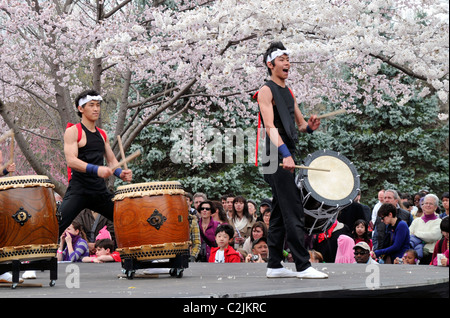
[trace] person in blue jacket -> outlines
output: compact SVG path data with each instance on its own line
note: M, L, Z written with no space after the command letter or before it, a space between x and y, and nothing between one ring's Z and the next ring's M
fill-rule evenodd
M405 252L410 248L410 232L407 223L397 217L397 210L395 206L386 202L379 208L378 215L383 223L387 225L386 229L385 244L383 244L384 248L374 251L377 258L383 259L385 263L393 263L396 257L402 257Z

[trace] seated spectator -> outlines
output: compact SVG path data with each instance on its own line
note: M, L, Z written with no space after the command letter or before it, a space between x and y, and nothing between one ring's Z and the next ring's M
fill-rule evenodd
M243 251L240 253L244 252L246 255L251 253L252 249L252 245L254 241L262 237L266 237L267 238L268 231L266 226L263 222L259 221L256 221L252 228L251 235L245 241L243 247Z
M431 265L439 266L448 266L449 250L449 217L446 217L442 219L440 226L441 231L443 236L436 244L433 252ZM442 256L440 256L441 262L442 263L438 264L438 254L443 254L447 260L447 263L443 265L442 262Z
M240 196L236 196L233 201L232 211L228 220L230 225L235 229L236 233L234 237L234 244L235 248L242 247L244 243L246 238L250 236L252 227L255 221L248 211L247 201L244 197Z
M442 219L449 216L449 192L445 192L442 196L441 201L442 199L442 205L444 209L444 211L438 216Z
M212 217L214 221L218 222L219 224L228 223L228 219L225 211L223 206L221 202L217 201L212 201L213 205Z
M423 206L422 204L423 215L422 217L414 219L409 229L411 235L414 239L419 240L423 242L423 257L418 257L426 260L421 262L423 263L429 264L431 260L431 256L434 250L435 245L437 241L442 237L440 227L441 220L435 212L439 204L439 200L437 196L433 194L428 194L424 197Z
M321 253L314 250L309 250L310 257L309 261L311 262L309 263L322 263L323 261L323 257Z
M211 252L209 260L210 263L237 263L241 262L240 254L232 248L229 244L234 234L234 230L232 226L228 224L222 224L217 227L215 235L215 239L218 247L211 248Z
M394 264L403 264L418 265L420 261L417 253L416 250L412 249L410 249L406 251L401 259L397 257L394 261Z
M217 247L215 240L215 232L217 228L220 224L212 219L211 213L214 206L211 201L203 201L198 205L197 210L200 216L199 221L199 226L201 241L201 245L200 252L198 257L198 261L207 262L209 259L210 251L211 247Z
M337 251L335 261L335 263L354 263L355 259L354 258L354 254L353 247L355 244L354 240L350 237L346 235L340 235L337 242Z
M253 240L251 253L250 253L246 256L245 261L247 263L267 263L268 257L268 253L267 238L263 236L254 241Z
M60 238L60 244L59 248L57 252L57 257L58 261L81 262L84 257L89 256L89 250L85 235L80 224L73 222L63 233Z
M409 230L406 222L397 217L397 210L395 206L389 203L385 203L379 208L378 215L383 223L387 226L387 231L384 243L385 248L376 250L375 253L376 257L381 258L384 263L392 264L396 257L402 257L405 251L409 249L410 239Z
M271 212L270 208L267 208L263 211L262 215L262 219L265 224L268 230L270 224L270 220Z
M248 200L247 204L248 206L248 210L250 214L256 221L257 217L257 205L255 201L253 200Z
M371 257L370 250L371 252L369 245L365 242L362 241L358 243L353 247L354 253L354 258L356 263L365 264L379 264Z
M197 217L194 215L190 214L188 215L189 227L190 241L191 243L189 249L190 247L190 253L189 260L190 262L194 262L196 261L199 254L201 245L200 232Z
M96 254L93 256L84 257L81 261L87 263L90 262L94 263L117 262L121 262L120 254L114 250L114 242L110 239L106 238L104 239L100 239L96 241L95 246L96 250Z
M368 222L362 219L358 219L354 224L352 232L352 236L354 240L355 244L358 243L362 241L366 242L369 246L372 251L373 247L372 241L369 236L368 227Z

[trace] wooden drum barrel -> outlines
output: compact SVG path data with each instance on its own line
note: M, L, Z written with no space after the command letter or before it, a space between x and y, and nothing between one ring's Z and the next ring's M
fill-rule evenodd
M123 259L128 258L139 260L148 260L172 258L182 254L189 254L190 237L189 232L188 209L184 190L179 182L169 181L167 182L156 182L132 184L118 187L114 199L114 227L118 249Z
M14 260L32 260L56 257L58 236L58 223L56 217L56 204L53 190L54 186L47 176L31 175L30 176L8 177L0 179L0 262L8 262Z

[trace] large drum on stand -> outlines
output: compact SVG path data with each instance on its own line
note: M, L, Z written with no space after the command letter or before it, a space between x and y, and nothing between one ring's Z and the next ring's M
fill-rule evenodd
M132 184L118 187L114 197L114 225L118 250L122 259L122 263L128 278L132 278L136 269L141 268L161 267L155 260L167 259L171 262L168 266L173 268L172 276L181 277L184 268L188 266L190 241L189 226L189 212L184 190L179 182L173 181L166 182L156 182Z
M1 270L5 270L8 264L13 264L13 282L18 283L18 271L30 269L48 269L52 270L50 286L53 286L56 279L56 256L58 245L58 223L56 217L56 204L53 190L54 186L47 176L35 175L30 176L6 177L0 179L0 260Z
M353 164L348 158L337 152L329 150L321 150L308 155L304 160L304 165L312 168L329 169L329 172L302 169L296 178L297 185L301 192L302 199L305 217L305 226L309 235L322 233L326 231L336 220L340 211L352 203L358 194L360 183L359 176Z

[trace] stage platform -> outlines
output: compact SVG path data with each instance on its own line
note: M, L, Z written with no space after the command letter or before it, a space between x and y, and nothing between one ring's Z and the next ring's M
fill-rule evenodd
M167 274L155 275L142 275L144 270L137 270L136 275L133 279L128 279L122 273L121 263L96 264L92 263L58 263L58 278L54 287L49 286L49 271L37 271L37 279L25 281L26 285L19 284L15 289L4 285L0 286L0 298L82 298L233 298L300 298L391 297L438 297L449 298L449 268L418 265L376 265L348 264L312 264L316 268L329 274L329 279L312 280L293 278L269 279L265 276L266 264L223 264L189 263L189 268L185 269L181 278L173 277ZM287 263L286 267L293 269L293 263Z

